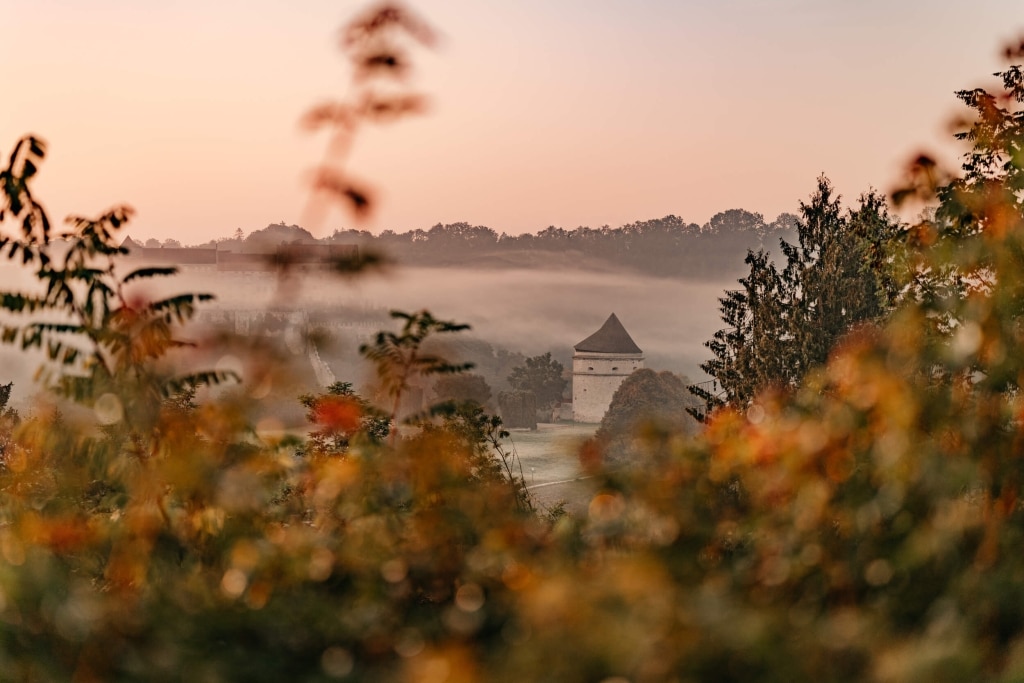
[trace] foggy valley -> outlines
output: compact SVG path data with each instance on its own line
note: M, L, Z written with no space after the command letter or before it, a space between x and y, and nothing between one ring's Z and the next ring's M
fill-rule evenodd
M162 265L180 269L172 279L142 281L129 290L151 299L187 292L213 293L216 300L198 305L199 320L216 320L218 312L296 311L307 314L303 335L317 327L334 330L319 338L322 355L337 378L362 386L368 382L368 368L355 351L377 331L394 327L386 314L391 310L430 310L435 316L471 325L462 337L483 341L498 349L531 357L548 352L569 368L573 346L614 312L626 324L647 356L647 367L679 373L697 382L705 379L699 367L708 357L704 344L719 327L719 299L726 289L735 289L747 248L766 248L777 254L777 239L791 236L791 217L779 217L786 227L766 230L761 216L740 211L724 212L702 229L666 219L632 225L649 227L647 233L632 234L628 227L600 232L578 229L555 236L567 246L547 245L541 236L500 237L485 228L438 226L429 232L374 240L365 233L337 233L329 240L317 241L298 226L271 225L239 239L222 238L201 246L225 253L259 249L269 254L286 243L351 244L382 254L391 264L351 278L307 271L279 275L265 271L219 272L211 266L188 266L189 254L205 251L200 248L158 248L173 241L150 240L150 249L134 247L134 257L120 267ZM12 362L16 401L32 392L31 368ZM32 289L32 277L7 262L0 269L6 283ZM677 254L674 275L643 273L663 263L669 251ZM488 377L498 390L508 389L503 377ZM632 260L625 261L619 248L628 240ZM448 265L416 265L441 259ZM593 234L609 244L598 248ZM471 239L482 232L491 240ZM0 351L13 359L11 349Z

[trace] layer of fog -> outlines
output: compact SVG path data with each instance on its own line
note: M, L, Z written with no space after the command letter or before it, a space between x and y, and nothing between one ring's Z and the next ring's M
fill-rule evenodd
M597 330L613 311L646 354L648 366L683 373L694 379L702 376L698 366L709 356L703 344L720 326L718 300L725 288L735 286L735 281L701 282L590 271L518 269L401 268L384 275L370 275L352 280L307 277L283 293L272 280L222 278L217 286L220 306L246 308L262 295L264 304L312 308L342 305L363 310L429 310L438 318L471 324L470 334L498 346L530 356L551 351L556 358L570 358L573 345Z
M693 377L699 376L699 365L708 355L702 345L719 326L718 299L727 283L698 283L621 274L572 271L434 269L410 267L387 279L375 278L353 284L352 299L403 309L427 308L438 316L472 324L474 334L496 345L533 355L550 351L558 357L572 354L572 346L597 330L613 311L648 358L648 365L684 372Z
M184 272L174 277L147 282L142 287L150 297L197 290L215 293L217 301L202 308L252 311L267 307L330 311L341 308L373 312L372 318L386 326L381 314L387 310L430 310L437 318L471 324L471 335L500 347L530 355L549 352L564 362L571 356L573 345L597 330L613 311L645 353L648 367L678 371L695 380L704 378L698 366L710 355L703 345L720 326L718 300L724 289L736 286L735 281L699 282L614 273L562 270L499 270L436 268L400 268L383 275L368 275L350 280L308 275L285 286L272 274L235 274ZM33 391L32 376L42 357L39 353L30 356L6 346L0 350L0 382L16 381L15 397L24 397ZM5 290L31 287L32 279L6 265L0 273L0 285ZM355 345L376 330L365 326L341 337Z

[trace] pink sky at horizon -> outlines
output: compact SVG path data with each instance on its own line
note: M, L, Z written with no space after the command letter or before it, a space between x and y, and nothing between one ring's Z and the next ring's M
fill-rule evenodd
M424 0L410 5L444 36L437 51L417 53L417 88L432 100L428 114L369 131L358 138L349 169L378 189L377 212L365 225L338 210L311 231L322 236L345 226L402 231L463 220L513 234L546 228L613 225L674 214L701 224L718 212L737 207L762 213L769 220L806 198L823 171L848 200L870 187L890 190L906 160L921 148L952 151L945 122L957 111L954 90L991 83L987 76L1002 67L998 48L1024 31L1024 3L1008 0L976 0L968 11L952 1L734 0L727 1L523 0L509 4L474 0ZM308 196L307 173L320 159L325 140L301 133L297 122L309 105L345 95L348 70L335 45L336 29L366 3L269 0L151 3L128 0L0 0L0 57L9 65L0 115L0 153L7 154L20 135L36 132L50 144L36 190L55 220L69 213L92 215L120 202L138 211L129 232L137 238L173 237L190 244L258 229L272 222L301 223Z

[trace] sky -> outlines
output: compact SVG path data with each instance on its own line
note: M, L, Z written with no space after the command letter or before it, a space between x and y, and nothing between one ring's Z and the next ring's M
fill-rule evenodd
M337 28L369 4L321 0L31 0L0 0L0 60L6 65L0 105L0 151L5 157L21 134L34 133L47 141L49 153L35 190L53 217L96 214L117 203L136 208L131 235L198 243L282 221L303 224L320 237L342 228L403 231L463 220L512 234L561 227L616 225L673 214L701 224L720 211L742 207L771 219L806 199L824 172L848 201L870 187L886 191L895 186L908 159L922 149L956 159L947 121L958 112L955 90L991 84L1003 44L1024 35L1024 4L1018 0L507 0L419 0L408 5L441 35L436 47L415 52L414 88L430 98L426 114L359 132L346 169L375 188L375 212L366 220L335 209L315 221L308 211L310 172L325 154L326 138L302 131L297 123L308 107L349 93L349 69L337 46Z

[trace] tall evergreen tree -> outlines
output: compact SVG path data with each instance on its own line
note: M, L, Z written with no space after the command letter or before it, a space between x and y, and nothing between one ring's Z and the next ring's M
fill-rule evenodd
M731 401L738 403L749 402L760 388L785 374L787 368L783 356L777 353L777 346L786 336L786 312L782 306L784 297L782 276L764 251L750 252L745 261L750 267L749 275L739 280L742 289L729 291L720 299L722 319L726 327L716 332L713 338L705 344L715 356L700 367L714 379L709 385L690 387L691 392L706 405L713 407L722 403L720 396L724 395ZM690 410L697 417L700 411Z
M862 195L857 208L844 213L830 181L822 175L809 202L800 204L796 244L781 240L781 249L786 261L781 273L765 251L747 252L748 276L739 280L742 289L725 292L720 308L724 328L705 344L714 357L700 366L713 380L690 388L709 410L723 404L744 405L766 386L793 387L810 369L824 362L840 337L858 323L877 319L887 312L900 294L892 250L901 228L887 210L884 198L873 191ZM690 411L701 417L703 411Z

